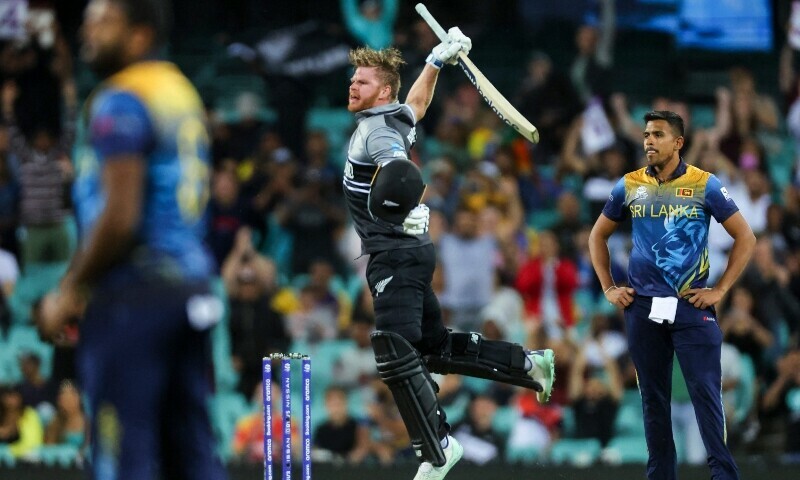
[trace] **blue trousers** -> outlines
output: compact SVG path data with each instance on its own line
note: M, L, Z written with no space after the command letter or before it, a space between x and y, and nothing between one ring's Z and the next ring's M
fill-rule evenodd
M189 480L224 480L226 475L215 452L215 443L206 408L211 392L210 377L211 371L209 330L196 330L188 323L187 300L208 291L206 286L136 284L124 289L107 290L95 295L87 310L78 351L78 369L81 382L89 400L92 423L92 462L90 475L95 480L154 480L159 478Z
M703 310L696 308L684 299L679 300L675 322L659 324L648 318L652 302L652 297L636 296L634 303L624 311L630 352L636 371L643 404L643 416L648 453L647 478L651 480L675 480L677 459L672 429L670 408L673 355L677 356L695 411L699 428L708 456L707 460L714 480L739 480L739 471L726 445L726 429L721 393L721 352L722 334L713 308Z

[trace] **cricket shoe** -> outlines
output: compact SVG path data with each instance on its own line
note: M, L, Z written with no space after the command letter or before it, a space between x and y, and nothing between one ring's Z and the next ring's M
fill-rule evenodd
M444 465L440 467L436 467L428 462L421 463L413 480L442 480L453 466L463 457L463 446L453 437L448 435L448 446L443 449L446 461Z
M532 366L528 374L534 381L540 384L543 388L541 392L536 391L537 400L541 403L545 403L549 401L555 379L555 358L553 350L548 349L542 350L526 350L525 354L531 362Z

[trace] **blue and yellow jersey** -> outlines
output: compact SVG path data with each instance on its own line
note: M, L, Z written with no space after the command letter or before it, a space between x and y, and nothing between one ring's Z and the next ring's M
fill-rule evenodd
M211 270L211 259L202 242L205 231L204 217L209 193L209 136L204 121L204 109L198 94L186 77L170 62L148 61L134 64L110 77L93 92L87 101L75 151L76 175L73 192L81 234L84 238L92 229L104 207L105 197L101 182L102 165L116 156L130 154L141 155L146 163L146 173L141 221L136 234L136 245L126 261L108 274L114 279L125 279L157 276L177 280L192 280L204 278Z
M712 215L721 224L739 209L714 174L689 166L682 161L669 181L660 184L650 166L627 174L615 185L602 213L610 219L617 222L629 217L632 222L632 238L633 244L628 271L628 282L640 296L673 296L689 288L702 288L706 286L709 268L708 241L709 223Z

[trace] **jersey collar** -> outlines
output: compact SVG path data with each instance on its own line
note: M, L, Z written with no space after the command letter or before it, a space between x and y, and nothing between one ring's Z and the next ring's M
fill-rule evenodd
M667 181L671 181L681 176L686 173L687 169L687 165L683 159L684 158L680 158L679 164L670 177ZM657 173L652 166L647 166L645 170L646 174L652 177L656 177Z

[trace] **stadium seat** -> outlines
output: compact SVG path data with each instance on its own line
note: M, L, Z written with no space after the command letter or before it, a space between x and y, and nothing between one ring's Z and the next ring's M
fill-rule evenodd
M233 368L231 361L231 344L229 324L229 304L223 281L219 276L212 280L211 287L212 293L224 303L225 307L222 319L211 331L212 353L214 364L214 372L215 384L218 390L222 392L230 392L234 390L238 382L238 374Z
M352 113L343 108L323 108L318 107L310 109L306 119L306 128L308 131L319 130L324 132L328 141L332 159L336 162L335 167L340 168L344 168L344 151L348 139L354 125L354 117Z
M229 459L231 455L231 440L234 434L237 421L250 411L250 406L241 394L234 392L220 393L214 396L211 401L209 407L210 417L213 430L218 440L218 453L224 459Z
M13 362L12 369L18 370L17 356L21 354L28 352L36 354L41 359L41 372L44 377L49 377L52 369L53 346L41 340L35 327L26 325L13 325L9 331L7 343L8 349L13 355Z
M735 424L739 424L747 419L750 412L753 407L756 384L756 379L754 363L749 355L743 354L740 356L741 370L741 375L737 386L735 392L736 403L733 421Z
M527 465L527 466L535 464L541 460L541 451L532 447L514 447L510 446L506 449L505 456L506 462Z
M463 419L467 412L468 406L470 402L470 395L465 392L461 392L451 403L445 407L448 423L454 425Z
M68 468L74 465L78 459L78 449L71 445L44 445L38 449L37 455L42 464L49 467L57 466L63 468Z
M16 458L12 455L8 446L4 444L0 444L0 466L2 466L10 468L15 466L16 462Z
M550 459L552 463L559 465L566 464L578 467L587 467L595 463L599 458L601 451L601 445L598 439L561 439L553 444L550 453Z
M68 266L68 262L57 262L59 263L35 264L26 266L16 285L13 293L9 299L9 307L12 313L12 319L14 323L29 324L30 320L31 308L34 302L56 287Z
M631 435L644 433L644 426L642 418L642 412L641 399L638 402L630 401L621 404L618 410L614 425L614 430L617 435Z
M705 129L713 127L715 124L715 106L711 105L693 105L691 108L692 125L694 129Z
M519 411L515 408L510 406L504 406L497 409L493 422L494 429L499 433L506 436L510 433L512 428L520 415Z
M632 436L622 436L613 438L609 443L603 454L604 460L610 463L646 463L648 459L648 454L644 435L634 435Z
M566 406L561 409L562 417L562 437L572 437L575 433L576 423L575 418L574 411L570 406Z
M260 243L259 253L270 257L275 263L279 274L279 278L288 278L290 273L290 267L291 255L293 244L293 238L292 234L282 227L277 221L274 215L270 215L267 220L268 224L268 232L267 237L264 241Z

